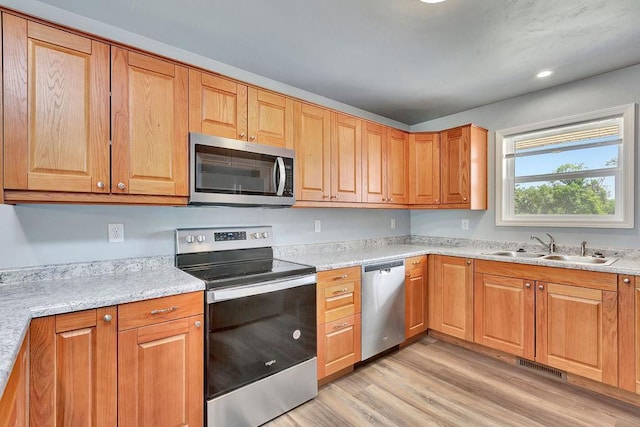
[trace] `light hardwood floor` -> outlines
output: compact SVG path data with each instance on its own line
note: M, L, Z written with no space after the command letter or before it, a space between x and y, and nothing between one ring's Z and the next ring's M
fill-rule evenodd
M414 344L359 368L350 374L322 387L317 398L268 423L268 427L315 426L564 426L640 426L640 408L554 380L549 379L494 359L430 337L425 337Z

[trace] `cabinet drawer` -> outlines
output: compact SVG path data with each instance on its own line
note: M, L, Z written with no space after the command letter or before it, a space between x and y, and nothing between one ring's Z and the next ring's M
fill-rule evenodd
M421 269L426 267L427 263L427 258L426 254L421 256L411 257L406 259L405 262L405 267L407 271L410 271L416 269Z
M360 279L361 275L359 266L350 268L328 271L318 275L317 298L317 323L322 324L355 314L360 313L361 301L360 291L361 287Z
M118 330L121 331L166 321L195 315L203 313L204 309L204 292L195 292L184 294L159 298L118 305Z
M318 378L320 379L352 365L361 360L361 330L360 315L349 316L324 324L318 326Z

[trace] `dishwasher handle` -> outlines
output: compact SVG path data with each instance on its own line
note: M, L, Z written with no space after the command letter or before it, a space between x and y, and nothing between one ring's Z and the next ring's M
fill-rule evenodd
M362 267L364 273L378 271L383 271L389 273L392 268L399 267L404 267L404 260L393 260L395 261L390 261L374 264L369 264Z

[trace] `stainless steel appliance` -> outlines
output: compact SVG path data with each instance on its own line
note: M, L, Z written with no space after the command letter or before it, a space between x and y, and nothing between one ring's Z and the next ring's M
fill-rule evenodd
M252 206L261 206L284 207L293 205L295 201L294 192L294 151L285 149L214 136L190 133L190 204L209 204L233 206L247 205Z
M405 289L404 285L405 275L404 260L386 262L362 266L362 324L361 328L362 340L362 360L365 360L405 341Z
M258 426L317 395L316 322L316 276L314 267L273 259L271 227L235 227L228 228L177 229L176 234L176 266L206 282L205 393L208 426Z

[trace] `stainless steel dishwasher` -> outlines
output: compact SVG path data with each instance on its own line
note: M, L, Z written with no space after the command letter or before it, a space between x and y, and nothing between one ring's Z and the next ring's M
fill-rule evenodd
M405 275L404 260L397 260L363 266L361 299L362 297L362 323L361 327L362 341L362 360L365 360L404 341L405 337L405 289L404 285Z

